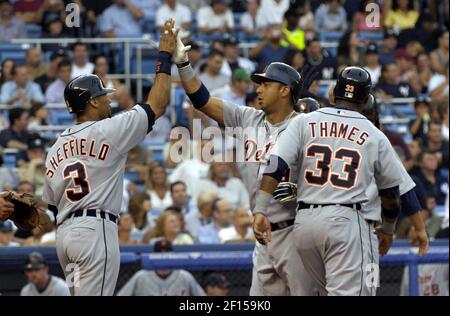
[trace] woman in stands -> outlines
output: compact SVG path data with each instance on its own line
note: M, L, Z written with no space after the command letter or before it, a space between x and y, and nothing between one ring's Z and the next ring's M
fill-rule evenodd
M117 80L108 79L108 74L109 68L108 61L106 57L102 55L98 55L94 57L94 68L93 73L100 77L102 81L107 89L115 89L116 91L110 96L113 102L115 101L117 104L117 101L120 97L123 92L124 94L124 88L122 84Z
M147 178L145 182L145 188L151 199L153 208L156 211L162 212L168 207L172 205L172 200L170 192L170 186L167 178L167 174L165 168L161 165L157 163L153 163L149 168L147 174Z
M355 66L359 66L364 64L363 54L360 53L359 46L360 40L357 32L352 31L348 31L342 36L337 50L338 62L339 65Z
M168 240L174 244L193 244L194 242L193 238L189 234L182 232L181 220L180 218L181 214L171 210L167 210L162 213L157 219L155 229L154 228L152 239L148 238L148 233L144 239L145 243L148 239L151 242L156 242L157 240L164 239Z

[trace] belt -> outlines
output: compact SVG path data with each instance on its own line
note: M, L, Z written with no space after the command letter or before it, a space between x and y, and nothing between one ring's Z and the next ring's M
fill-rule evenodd
M271 225L271 232L283 229L293 225L295 221L295 219L291 219L289 220L284 221L280 222L274 223L269 224Z
M97 217L97 210L95 209L88 209L87 208L86 213L84 216L84 211L83 209L79 209L69 214L69 218L76 217L88 216L89 217ZM102 219L108 219L113 222L117 224L117 221L118 217L110 213L100 210L99 214Z
M300 201L297 205L297 211L303 209L307 209L311 207L316 208L320 206L324 207L325 206L342 206L350 208L356 208L357 211L361 210L361 203L347 204L339 204L335 203L327 204L308 204Z

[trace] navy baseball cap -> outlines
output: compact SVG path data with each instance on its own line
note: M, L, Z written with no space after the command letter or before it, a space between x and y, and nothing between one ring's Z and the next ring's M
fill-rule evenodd
M0 232L7 233L7 232L11 232L13 231L13 227L11 221L7 220L8 221L0 221Z
M173 252L173 246L171 242L167 240L163 239L155 242L153 251L156 253L169 252Z
M45 149L45 143L43 139L39 137L34 137L30 139L28 143L28 149L32 150L33 149Z
M37 270L42 269L45 265L46 267L46 262L42 254L38 252L33 252L29 254L25 265L25 270Z
M205 281L206 286L211 286L220 288L224 289L229 287L230 285L230 283L223 274L217 273L211 273L206 279L206 283Z
M366 50L366 54L378 54L378 47L376 43L372 42L370 42L367 46Z

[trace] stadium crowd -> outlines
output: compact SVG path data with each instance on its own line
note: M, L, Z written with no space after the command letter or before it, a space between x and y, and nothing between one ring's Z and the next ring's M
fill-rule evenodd
M416 192L423 207L429 234L432 238L442 227L448 229L449 48L448 17L448 1L385 0L381 2L358 0L339 1L275 0L119 0L73 1L51 0L0 0L0 48L14 39L30 37L27 32L38 29L42 38L107 37L134 37L149 34L157 41L157 32L167 18L174 18L182 31L183 41L192 46L189 56L192 65L213 95L232 101L238 106L255 106L255 88L250 79L252 73L263 70L270 62L283 61L300 70L305 65L314 65L321 75L310 90L324 106L330 105L325 90L341 68L350 65L362 65L370 72L381 115L382 126L417 185ZM131 151L128 158L118 238L122 244L152 243L164 239L176 244L254 242L249 211L250 192L245 189L245 170L239 163L218 161L208 164L194 153L203 149L204 143L192 140L186 145L194 150L179 163L169 154L177 139L169 139L170 131L181 126L194 130L193 119L198 117L206 127L212 123L194 110L187 100L181 106L183 114L174 121L169 113L159 120L146 142ZM129 109L138 101L133 90L122 81L111 79L109 75L123 72L123 63L117 61L118 45L100 45L78 42L68 47L62 42L27 47L24 58L5 58L0 53L0 191L11 189L40 196L43 190L46 148L55 140L42 130L52 125L52 109L47 104L64 103L63 90L70 79L83 74L96 73L108 87L117 89L112 97L115 113ZM0 222L0 246L51 245L55 244L55 227L46 227L45 231L22 232L8 222ZM66 27L69 14L65 9L70 2L77 3L81 16L81 27ZM392 123L388 119L405 108L406 103L412 110L407 123ZM370 12L365 11L369 4L380 4L380 23L370 23ZM398 225L397 238L408 238L411 226L405 218ZM162 155L157 155L146 143L163 143ZM445 220L434 211L445 204L447 212ZM173 87L180 87L175 67L173 73ZM251 44L246 54L243 44ZM409 100L399 104L396 99Z

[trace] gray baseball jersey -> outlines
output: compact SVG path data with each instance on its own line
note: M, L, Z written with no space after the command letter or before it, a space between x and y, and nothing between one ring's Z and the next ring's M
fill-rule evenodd
M419 296L449 296L449 264L422 264L418 266L419 288ZM406 265L402 279L401 291L400 296L409 296L409 270Z
M374 178L373 180L366 190L366 194L369 200L368 202L364 203L361 212L365 219L381 222L381 199L379 196L378 189ZM406 170L402 167L400 170L401 174L401 181L399 187L400 195L402 195L413 189L416 185Z
M399 185L402 177L401 171L403 167L389 141L386 136L358 112L336 108L323 108L314 112L294 118L280 138L274 153L283 159L289 166L297 166L298 173L297 178L298 190L297 201L301 201L311 204L342 204L368 202L366 190L374 178L378 189L383 190Z
M70 292L68 287L66 283L63 279L53 276L49 276L50 280L48 285L46 289L42 292L38 290L34 284L30 283L23 287L20 293L20 296L70 296Z
M226 127L240 128L235 135L237 139L241 141L245 149L245 165L246 171L244 183L248 186L248 191L250 195L250 206L252 210L255 205L255 198L271 152L280 136L288 125L289 119L274 125L265 120L266 114L261 110L257 110L253 108L234 105L228 102L224 101L224 122ZM295 203L289 203L283 204L273 199L272 200L267 212L269 220L274 223L291 219L295 217ZM294 172L290 172L291 175L296 175L295 169ZM296 179L290 179L292 182Z
M292 226L273 232L273 239L270 245L254 247L254 265L252 283L250 295L314 295L314 286L302 263L301 259L296 251L292 251ZM241 148L245 148L245 177L244 182L248 187L248 191L250 195L250 208L254 208L256 195L271 152L280 136L284 133L294 112L284 121L277 124L271 124L265 119L266 115L263 111L248 107L240 107L224 101L224 126L236 128L234 134L240 143ZM277 223L295 218L295 202L283 203L272 199L267 211L269 220L273 223ZM296 181L290 177L296 175L295 168L285 177L284 181Z
M147 114L151 109L146 105L137 105L131 110L107 119L82 123L69 128L62 133L49 151L46 160L46 177L43 198L47 203L56 206L58 210L57 222L62 223L68 216L72 212L79 209L102 209L115 215L119 214L122 200L124 168L127 157L128 151L142 141L153 125L154 121L154 113Z
M133 276L123 287L117 294L119 296L205 296L205 293L190 272L183 270L173 270L169 277L164 279L157 275L155 271L148 271L142 270L135 273Z
M46 161L46 175L43 198L47 203L56 207L58 211L57 220L58 226L56 236L58 257L63 270L72 295L93 296L113 295L120 267L120 255L117 226L109 215L102 217L103 212L118 216L122 204L124 168L128 151L142 141L154 124L155 116L149 105L136 105L131 110L110 118L98 121L85 122L71 127L63 132L49 151ZM70 214L79 210L82 216L68 218Z

